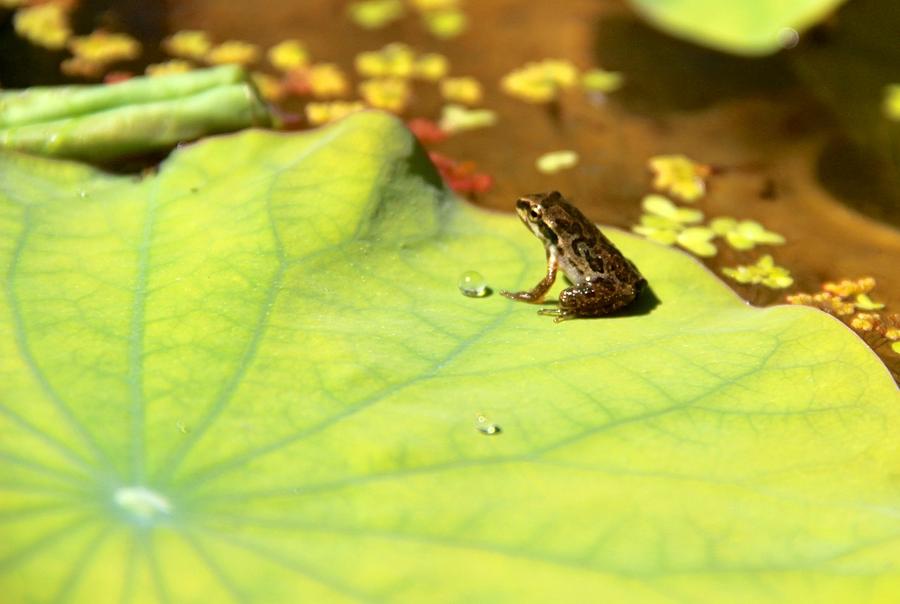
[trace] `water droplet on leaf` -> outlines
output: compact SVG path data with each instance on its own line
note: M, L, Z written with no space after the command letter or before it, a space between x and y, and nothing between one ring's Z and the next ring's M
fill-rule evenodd
M162 495L141 485L117 488L113 496L114 502L131 516L133 520L143 523L153 522L160 517L170 515L173 509L170 501Z
M492 421L485 415L480 413L476 415L475 424L476 430L486 435L493 435L500 434L502 431L500 426Z
M785 27L780 30L777 36L779 44L783 49L790 49L796 47L799 41L799 34L795 28Z
M471 297L485 297L488 293L487 283L482 275L475 271L466 271L459 277L458 286L462 294Z

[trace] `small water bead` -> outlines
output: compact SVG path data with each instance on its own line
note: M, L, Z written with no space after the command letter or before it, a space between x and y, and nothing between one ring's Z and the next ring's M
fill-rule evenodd
M797 46L799 42L799 33L794 29L789 27L785 27L778 32L777 37L780 46L785 49L791 49Z
M466 296L479 298L488 295L488 290L487 283L482 275L475 271L466 271L459 277L458 286L462 294Z
M501 433L501 428L498 424L491 422L489 418L482 414L477 414L476 417L475 424L476 430L486 435L493 435Z
M113 495L114 502L134 520L139 523L150 523L172 514L173 507L169 499L157 492L140 485L117 488Z

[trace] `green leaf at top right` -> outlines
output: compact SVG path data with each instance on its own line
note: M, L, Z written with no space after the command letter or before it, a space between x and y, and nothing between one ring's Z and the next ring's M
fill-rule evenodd
M759 56L773 53L781 49L790 37L786 33L801 32L821 21L845 0L696 0L630 0L636 11L657 27L675 36L719 50L746 56Z

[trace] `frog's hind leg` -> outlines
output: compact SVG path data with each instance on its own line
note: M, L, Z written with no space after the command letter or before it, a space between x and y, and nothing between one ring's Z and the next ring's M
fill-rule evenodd
M503 290L499 293L509 299L533 303L541 303L556 279L558 263L555 253L548 252L547 257L547 272L545 276L535 287L530 290L517 292L511 292Z
M638 293L635 287L631 286L622 287L620 283L604 281L593 281L575 285L562 291L559 298L560 321L572 316L587 317L594 317L607 315L626 306L634 300Z

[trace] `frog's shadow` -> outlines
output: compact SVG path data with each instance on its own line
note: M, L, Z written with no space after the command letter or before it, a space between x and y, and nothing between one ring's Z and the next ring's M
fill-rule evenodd
M610 314L597 317L579 317L579 319L607 319L619 317L626 317L648 315L659 306L662 302L656 295L651 286L646 285L636 299L627 306ZM558 303L557 299L545 300L541 305L557 307Z

